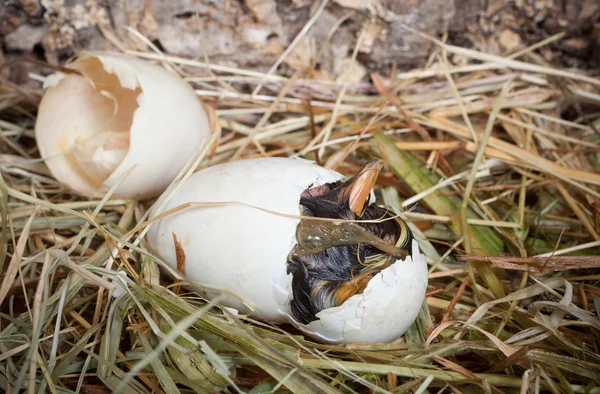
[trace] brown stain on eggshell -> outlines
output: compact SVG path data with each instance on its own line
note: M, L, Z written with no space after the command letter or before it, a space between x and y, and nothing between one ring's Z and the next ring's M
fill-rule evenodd
M177 238L176 233L172 232L176 256L177 267L177 271L182 274L185 268L185 262L186 258L185 253L180 243ZM179 294L180 289L180 285L176 285L173 289L174 293ZM181 281L177 280L176 283Z

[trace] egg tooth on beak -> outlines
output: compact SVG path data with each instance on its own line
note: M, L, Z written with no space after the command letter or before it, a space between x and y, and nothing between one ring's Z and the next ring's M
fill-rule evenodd
M356 294L361 294L373 276L390 265L397 259L406 257L408 248L412 241L412 235L406 223L392 213L374 204L370 204L371 192L384 163L377 159L368 162L353 176L345 182L336 182L305 190L300 199L301 212L303 216L344 220L372 220L383 219L382 221L361 223L322 221L306 219L301 220L296 231L297 244L288 257L288 273L292 274L292 295L291 308L295 318L305 325L317 319L316 314L321 310L341 305L347 299Z
M338 193L338 203L348 208L358 216L361 216L368 204L371 192L383 167L383 162L378 159L373 159L362 166L359 172L341 185L341 189Z

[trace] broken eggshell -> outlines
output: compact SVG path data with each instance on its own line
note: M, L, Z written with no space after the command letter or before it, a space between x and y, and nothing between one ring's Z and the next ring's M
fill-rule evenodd
M210 133L209 120L201 102L189 85L163 68L139 59L117 54L85 54L69 65L73 73L57 73L48 77L45 84L47 88L39 107L35 130L38 146L42 157L56 179L80 193L91 196L100 196L117 183L131 170L114 192L114 197L140 199L158 195L164 191L190 159L202 148Z
M412 252L404 261L399 260L373 277L362 294L357 294L347 299L342 305L320 311L317 315L318 319L306 325L297 323L292 316L288 316L291 323L304 333L327 343L381 343L393 341L402 335L412 324L417 317L425 298L427 283L427 265L424 256L420 253L417 243L414 239L411 246Z
M204 169L194 174L179 187L171 199L160 212L154 207L150 217L189 202L224 202L222 206L195 206L168 215L152 224L146 238L152 250L174 269L178 265L173 237L176 237L185 255L184 277L190 282L199 285L194 288L208 298L220 294L222 304L266 321L277 323L290 323L308 335L328 343L359 343L392 341L403 334L416 318L424 299L427 282L427 266L414 241L411 254L403 261L397 261L373 277L362 294L352 296L339 306L322 310L317 315L318 319L306 325L298 322L293 316L290 304L292 297L292 275L287 273L287 257L296 243L296 229L301 219L261 211L255 207L298 217L300 196L306 189L341 180L343 175L304 160L277 158L262 158L226 163ZM159 208L170 193L166 192L154 206Z

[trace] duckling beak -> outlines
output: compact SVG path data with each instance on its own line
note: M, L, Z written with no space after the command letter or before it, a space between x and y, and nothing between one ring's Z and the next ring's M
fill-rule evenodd
M379 159L373 159L363 165L359 172L345 182L340 187L340 191L338 199L339 204L347 207L358 216L361 216L366 207L372 190L383 167L383 161Z

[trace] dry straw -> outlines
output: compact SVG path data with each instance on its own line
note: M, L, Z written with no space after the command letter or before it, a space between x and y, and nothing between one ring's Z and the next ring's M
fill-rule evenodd
M600 393L598 257L600 212L599 79L580 70L564 70L537 63L528 54L548 41L503 58L434 41L438 47L428 68L386 76L371 76L380 94L363 94L364 84L309 79L301 72L290 78L275 74L276 65L267 73L163 55L159 52L128 52L184 73L207 103L217 106L223 133L212 138L219 146L201 153L173 185L175 189L195 168L239 158L302 155L349 175L371 156L382 157L387 165L377 184L380 201L400 213L408 220L431 267L427 303L411 332L391 344L332 346L309 342L290 327L277 327L248 319L184 291L162 263L146 249L143 237L149 203L118 200L89 201L73 194L54 180L36 157L29 106L41 92L21 89L9 84L1 88L0 218L2 225L0 259L0 390L7 393L120 392L124 393L189 392L292 392L296 393L387 392L509 392ZM456 54L471 61L458 67L450 62ZM251 86L252 94L236 89ZM310 106L303 96L311 91Z

